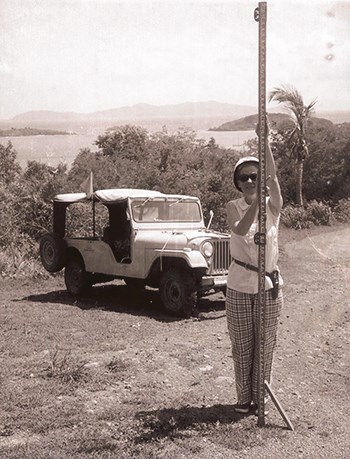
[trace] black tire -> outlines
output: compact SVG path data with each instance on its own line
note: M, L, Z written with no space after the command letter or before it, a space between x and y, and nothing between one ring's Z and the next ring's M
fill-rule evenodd
M58 234L54 233L47 233L41 238L40 243L40 255L41 261L44 267L47 271L51 273L60 271L64 267L66 263L67 253L67 248L65 242Z
M69 293L74 296L82 296L91 288L92 284L92 278L91 274L87 273L85 269L84 263L82 259L78 257L75 257L68 259L67 264L65 270L65 281L66 287Z
M190 317L196 305L197 297L195 278L191 271L179 268L170 268L164 272L161 278L159 287L161 300L166 311L173 315L180 316Z

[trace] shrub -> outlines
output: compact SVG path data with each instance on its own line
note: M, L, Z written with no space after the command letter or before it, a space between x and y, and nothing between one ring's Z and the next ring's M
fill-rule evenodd
M7 278L24 278L28 277L32 278L47 277L48 275L39 260L39 245L28 235L15 233L13 236L13 240L0 247L0 277Z
M306 211L308 220L309 220L316 225L331 225L334 221L334 217L333 212L330 206L326 203L320 202L313 200L306 205Z
M316 201L312 201L305 206L297 206L289 205L282 209L281 216L281 221L287 228L302 229L309 228L313 225L330 225L335 222L335 215L330 205L326 203ZM350 203L349 205L349 212L350 210Z
M300 229L309 228L312 223L309 219L306 209L301 206L297 206L289 205L282 209L281 216L281 221L286 227L296 229Z
M342 222L349 222L350 220L350 199L341 199L333 209L334 215L337 221Z

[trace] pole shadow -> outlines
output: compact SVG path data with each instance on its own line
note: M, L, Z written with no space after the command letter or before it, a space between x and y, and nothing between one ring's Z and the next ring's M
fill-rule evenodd
M133 439L138 443L150 442L156 440L167 437L169 438L181 437L187 429L197 428L201 425L205 424L209 426L213 426L219 424L230 424L238 422L244 417L252 415L253 411L245 415L239 414L234 411L234 405L225 405L220 404L207 407L195 407L189 406L178 408L166 408L158 410L146 411L141 411L136 414L136 419L142 423L144 432Z
M141 424L141 429L142 433L134 438L135 443L144 443L158 441L164 438L180 438L189 433L200 433L206 429L217 428L218 426L233 425L245 418L252 417L251 421L245 429L239 429L234 438L229 440L232 447L234 449L240 449L241 443L247 441L247 432L251 430L252 437L252 441L255 441L254 429L260 429L257 424L257 418L254 407L246 414L242 414L234 412L234 405L228 405L218 404L207 407L199 407L187 406L179 408L165 408L157 410L143 411L136 413L135 417ZM263 427L273 432L275 428L286 430L285 426L281 426L274 423L268 423ZM233 443L236 443L236 448Z

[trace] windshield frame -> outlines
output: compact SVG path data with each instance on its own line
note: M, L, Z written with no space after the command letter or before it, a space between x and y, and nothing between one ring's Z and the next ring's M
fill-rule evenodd
M140 224L153 224L160 225L158 224L170 225L168 224L179 225L187 224L194 225L201 224L203 221L203 217L202 208L200 202L198 198L180 196L162 197L156 196L158 197L153 197L143 200L139 198L129 198L129 205L131 218L135 223ZM151 203L156 203L161 203L168 204L169 209L175 206L180 205L184 203L191 203L196 204L198 211L198 216L195 220L187 219L183 220L175 219L166 219L162 218L146 219L147 220L139 219L135 214L135 208L139 209L145 207Z

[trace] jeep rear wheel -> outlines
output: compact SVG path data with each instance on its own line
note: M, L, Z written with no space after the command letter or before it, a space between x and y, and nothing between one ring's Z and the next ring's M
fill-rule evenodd
M191 271L177 268L170 268L164 272L161 278L159 287L161 300L165 309L173 315L179 315L188 317L191 316L192 311L196 305L197 295L195 287L195 279L193 274Z
M66 287L69 293L74 296L82 296L91 288L92 284L92 278L90 274L86 272L83 260L79 258L75 257L69 259L66 266L65 271L65 281Z
M47 271L52 273L60 271L65 265L66 259L66 252L67 250L65 242L58 234L54 233L47 233L41 238L40 243L40 255L41 261L44 267Z

